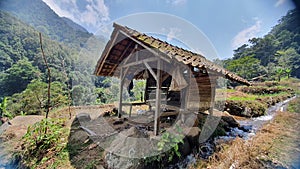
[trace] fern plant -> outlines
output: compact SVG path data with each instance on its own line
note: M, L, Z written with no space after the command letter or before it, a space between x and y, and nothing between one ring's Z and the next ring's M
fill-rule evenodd
M49 156L50 159L49 154L54 155L57 153L61 152L64 147L63 141L62 139L67 132L64 129L64 121L60 119L43 119L43 120L33 125L28 127L27 132L23 137L22 139L23 143L23 149L22 154L21 154L26 164L31 166L34 165L38 165L38 164L43 162L43 158L47 156L48 158Z
M1 104L0 102L0 117L8 117L10 119L14 118L13 117L12 113L10 113L7 109L7 97L4 97L3 101L2 102Z

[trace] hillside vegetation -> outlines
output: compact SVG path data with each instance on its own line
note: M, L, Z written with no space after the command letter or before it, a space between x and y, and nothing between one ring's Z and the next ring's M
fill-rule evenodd
M53 40L66 44L70 47L74 47L80 50L80 47L84 47L85 43L93 34L87 32L84 28L70 20L66 18L61 18L53 11L41 0L26 0L26 4L23 0L0 0L0 9L4 10L16 16L21 20L49 37Z
M41 114L46 107L47 89L47 78L46 67L42 57L38 31L5 11L0 10L0 88L0 103L7 96L8 111L14 116L22 113L29 114ZM91 104L95 101L94 86L96 79L92 74L97 58L95 53L87 52L81 52L74 46L65 45L65 43L54 41L43 33L43 46L47 60L51 70L51 82L52 86L51 91L51 96L52 102L50 107L53 108L65 105ZM88 44L90 40L92 45L96 46L98 45L97 49L103 47L103 42L92 36L88 42L81 41ZM81 48L81 51L88 51L88 48ZM74 38L74 42L80 42Z
M77 113L75 109L91 113L91 109L84 107L75 107L69 109L65 107L76 105L90 105L111 103L117 99L118 93L118 81L112 78L96 77L92 76L98 56L104 45L104 40L100 37L96 37L77 24L66 18L59 17L42 0L29 0L25 2L21 0L2 0L0 6L0 117L12 118L19 115L43 115L46 109L50 107L50 114L49 119L45 119L28 128L27 134L20 140L15 141L18 152L16 157L23 157L22 163L33 168L47 168L82 167L93 168L105 165L102 149L90 139L86 132L81 129L78 123L74 127L80 135L70 142L72 132L71 124L76 122L73 115ZM298 91L288 85L295 82L300 83L295 78L300 78L300 25L299 10L290 10L288 14L280 19L278 24L265 37L249 39L249 44L243 45L234 51L234 57L222 62L226 68L249 80L273 80L248 87L243 86L232 89L223 89L228 95L225 105L219 110L225 110L234 115L246 117L254 117L263 115L268 107L293 95ZM39 37L39 31L43 36L43 47L51 72L51 101L49 106L47 102L48 74L42 55ZM133 92L126 95L126 99L133 101L140 99L145 83L144 81L135 81ZM217 129L213 136L225 135L232 125L224 121ZM1 135L0 141L17 139L12 132L7 135ZM220 164L217 158L226 156L226 150L219 152L213 159L212 163ZM299 100L295 100L289 108L294 111L299 111ZM178 148L180 141L176 140L174 148L173 155L179 153ZM158 159L151 159L160 166L164 166L163 162ZM100 107L94 107L97 115L106 111L100 112ZM238 126L237 122L229 114L234 124ZM249 151L250 156L246 158L253 160L254 158ZM73 111L69 116L67 110ZM241 147L241 151L249 149ZM177 155L178 160L183 156ZM225 164L229 167L233 163Z
M234 50L234 54L233 58L223 61L224 67L236 73L249 80L251 80L256 77L261 76L260 80L279 80L283 77L288 77L292 76L300 79L300 14L299 10L295 9L288 12L287 15L282 17L277 25L273 27L269 33L263 37L259 38L255 38L249 39L249 43L245 44Z

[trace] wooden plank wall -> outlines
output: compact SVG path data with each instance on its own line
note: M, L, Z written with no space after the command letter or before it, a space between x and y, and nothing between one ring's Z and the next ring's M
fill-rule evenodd
M213 104L215 95L216 81L217 77L215 76L209 76L207 73L206 75L202 74L199 77L199 73L193 72L194 78L191 78L188 94L187 109L189 110L202 112L209 109Z

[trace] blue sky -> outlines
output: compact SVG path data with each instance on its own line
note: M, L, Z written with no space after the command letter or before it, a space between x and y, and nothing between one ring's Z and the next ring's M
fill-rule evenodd
M165 34L165 40L176 45L184 46L177 42L181 41L194 51L205 55L214 55L222 59L232 57L233 50L245 43L251 38L256 37L261 37L269 32L273 26L277 24L279 19L286 14L288 10L295 8L293 3L289 0L193 0L112 0L108 1L102 0L43 0L60 16L64 16L83 26L90 32L94 33L100 30L109 34L110 31L104 29L104 26L112 22L117 22L142 32L159 34L161 38ZM137 16L141 17L141 20L134 18ZM202 42L199 38L205 39ZM148 19L149 15L153 17ZM173 19L177 21L172 23Z

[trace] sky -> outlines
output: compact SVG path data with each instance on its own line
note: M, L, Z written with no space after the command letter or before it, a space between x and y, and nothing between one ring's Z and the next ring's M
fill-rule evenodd
M97 0L43 0L46 4L60 16L67 17L85 28L92 33L97 33L101 32L109 36L112 29L111 23L115 22L162 39L173 44L193 51L194 52L222 59L233 57L233 50L246 43L253 37L262 37L268 33L278 22L278 20L290 10L296 8L291 0L193 0Z

